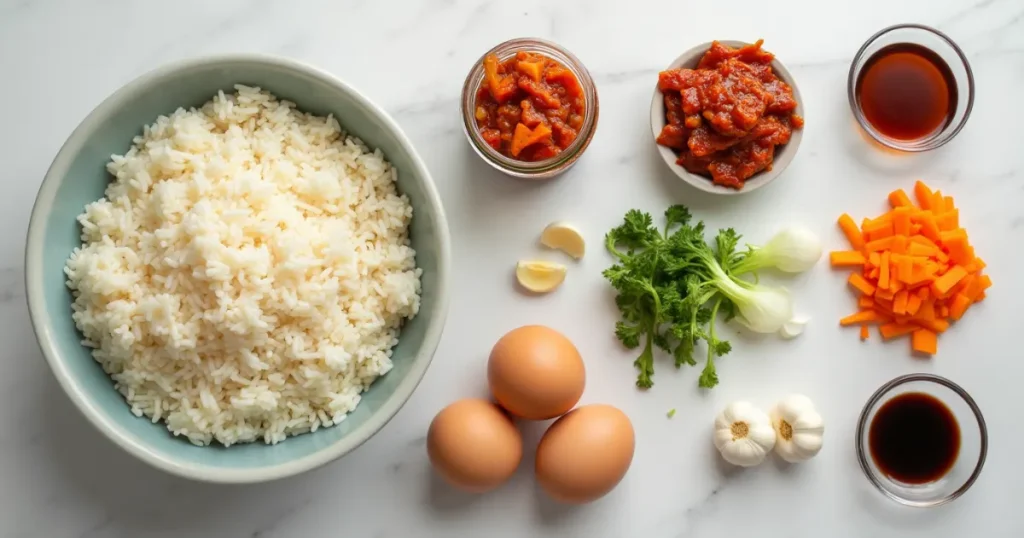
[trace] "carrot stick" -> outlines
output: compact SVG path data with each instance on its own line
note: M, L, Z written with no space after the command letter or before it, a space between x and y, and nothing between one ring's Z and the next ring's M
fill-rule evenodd
M954 209L940 214L936 217L936 222L940 231L950 231L959 229L959 215L958 210Z
M868 253L876 251L886 251L891 249L895 237L887 237L870 241L865 244L864 248Z
M955 285L969 273L960 265L956 265L936 279L932 284L932 290L938 297L946 296L953 287Z
M869 330L867 325L863 324L862 324L860 328L860 339L863 341L868 339L869 337Z
M886 221L888 222L874 223L869 223L861 230L868 241L872 241L892 236L894 235L894 225L892 221Z
M895 294L893 305L893 312L897 314L907 314L908 294L907 290L901 290Z
M949 322L943 319L926 320L916 319L911 320L917 324L934 332L938 333L943 332L948 329L950 325Z
M858 251L834 251L830 253L830 262L833 267L864 265L867 261L862 253Z
M886 289L889 289L890 266L889 262L890 254L889 250L881 253L881 262L879 267L880 271L878 279L878 287Z
M851 273L848 279L849 284L866 296L873 296L876 290L876 286L867 281L864 277L857 273Z
M894 208L893 213L893 225L895 234L903 236L909 235L910 227L910 209L907 205Z
M932 192L923 182L917 181L914 186L914 190L915 198L917 199L919 207L923 209L930 209L932 198Z
M922 301L919 295L915 293L908 293L908 298L906 310L907 314L912 315L910 316L916 315L922 303Z
M892 323L888 323L880 326L879 329L882 336L886 340L909 334L919 329L917 326L908 324Z
M840 320L840 325L845 326L873 322L887 321L889 318L881 314L875 310L864 310L845 317Z
M904 207L913 207L913 203L903 189L898 189L891 192L888 197L890 203L893 208Z
M933 355L937 352L937 337L936 333L927 329L918 329L913 332L911 342L913 351L924 354Z
M838 224L852 247L857 250L863 249L865 241L861 232L853 220L849 215L844 213L838 220Z

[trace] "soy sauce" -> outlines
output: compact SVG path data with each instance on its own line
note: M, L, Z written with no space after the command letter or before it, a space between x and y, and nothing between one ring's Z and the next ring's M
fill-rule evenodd
M860 108L867 122L884 135L896 139L908 141L922 139L940 131L951 122L957 107L957 88L955 78L947 63L935 52L922 46L909 43L901 43L887 46L874 53L865 63L859 74L855 89Z
M872 458L883 474L897 481L909 484L923 484L938 480L950 471L957 459L961 441L960 429L954 415L939 399L924 393L905 393L890 399L877 412L871 422L868 441Z

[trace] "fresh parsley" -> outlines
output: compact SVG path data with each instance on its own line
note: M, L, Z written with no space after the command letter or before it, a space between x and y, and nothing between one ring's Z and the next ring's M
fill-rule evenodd
M705 342L707 352L705 364L698 381L699 387L712 388L719 383L714 360L729 353L731 349L729 342L718 338L715 322L720 312L728 319L736 314L736 304L721 290L741 281L747 287L750 283L736 279L729 270L746 257L748 253L736 251L741 237L732 229L719 230L712 248L705 240L705 227L702 221L693 222L689 210L684 205L673 205L664 212L665 224L659 230L650 214L635 209L626 212L623 223L606 234L606 246L617 262L602 273L618 293L615 300L622 317L615 325L615 335L629 349L642 348L634 364L638 370L637 387L648 388L653 385L655 347L673 356L676 367L697 364L694 354L699 342Z

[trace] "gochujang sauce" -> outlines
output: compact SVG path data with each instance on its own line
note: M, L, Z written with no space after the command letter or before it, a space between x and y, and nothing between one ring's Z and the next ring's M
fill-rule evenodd
M922 46L908 43L888 45L879 50L867 60L858 77L855 88L858 103L866 121L883 135L900 140L908 141L922 139L940 131L952 120L957 104L957 87L955 78L947 63L936 53Z
M657 138L657 144L673 149L678 156L677 163L689 172L709 177L715 184L741 190L748 179L763 171L771 170L777 147L789 143L794 129L803 127L803 118L795 113L798 106L791 86L776 76L771 64L774 56L762 48L763 40L752 44L734 49L715 40L702 57L695 69L685 68L672 69L659 73L658 87L663 96L666 124Z
M960 429L955 417L948 407L935 397L924 393L906 393L897 396L884 403L874 416L870 426L868 439L871 457L883 474L897 481L909 484L922 484L936 481L948 473L956 462L959 453L961 441Z

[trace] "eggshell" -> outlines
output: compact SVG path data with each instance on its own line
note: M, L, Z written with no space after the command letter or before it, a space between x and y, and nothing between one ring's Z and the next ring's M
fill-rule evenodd
M427 437L427 449L429 458L436 472L453 486L471 492L484 492L498 487L513 475L521 460L523 451L521 435L508 416L493 403L480 399L466 399L457 401L440 411L431 423Z
M568 503L579 504L594 501L611 491L621 480L628 470L634 454L635 442L634 430L628 417L620 410L609 405L597 404L583 406L568 413L553 423L543 436L538 446L535 463L535 475L542 489L554 499Z
M488 361L488 380L491 392L500 405L517 417L533 420L544 420L556 417L568 411L579 401L585 387L585 370L583 361L577 349L568 338L553 329L543 326L525 326L510 331L495 344Z

